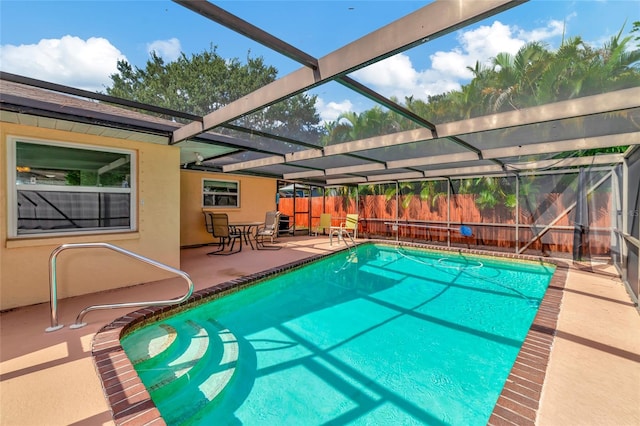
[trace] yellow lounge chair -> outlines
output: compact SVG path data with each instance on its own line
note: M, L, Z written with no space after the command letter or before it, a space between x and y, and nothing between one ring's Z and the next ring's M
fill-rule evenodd
M320 219L319 223L314 229L315 236L317 236L319 231L321 231L324 233L325 229L330 229L331 227L331 222L332 218L330 213L323 213L320 215Z

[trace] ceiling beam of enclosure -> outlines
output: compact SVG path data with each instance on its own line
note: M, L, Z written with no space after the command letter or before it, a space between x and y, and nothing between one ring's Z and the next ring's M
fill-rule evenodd
M317 69L318 63L316 58L285 42L241 19L206 1L186 2L175 0L174 1L210 19L250 38L312 69ZM405 118L431 130L435 137L435 125L392 100L387 98L346 75L338 77L336 81L356 92L368 98ZM227 123L221 126L231 128L237 131L283 141L292 144L312 148L316 146L300 142L237 126L233 126ZM273 159L265 160L260 159L245 165L250 168L283 163L280 155L274 155ZM326 174L323 170L317 169L303 172L306 176L317 176ZM369 169L365 166L359 166L366 170L376 170L380 169L380 164L371 164ZM473 148L456 138L451 138L452 141L473 150ZM295 158L285 158L285 162L296 161ZM229 166L227 170L234 170L235 166Z
M507 171L531 170L550 167L561 168L610 164L623 162L624 154L610 154L606 155L544 160L516 163L505 163L501 165L493 165L458 167L452 167L444 169L427 170L418 175L412 174L408 176L390 174L369 176L363 179L369 182L384 180L399 180L420 177L436 177L503 173ZM640 132L630 132L621 134L557 141L550 143L533 144L522 147L516 146L483 151L485 159L523 156L544 153L551 154L571 151L634 145L640 145ZM417 166L423 166L449 164L453 166L455 163L473 160L473 153L459 153L454 154L399 161L391 161L386 163L386 169L396 169ZM350 171L345 168L341 168L340 173L355 173L381 169L380 167L372 168L359 167ZM339 174L328 168L325 175ZM331 184L339 184L341 179L333 179Z
M448 137L460 137L466 134L504 129L561 119L568 119L640 107L640 88L631 88L618 91L533 107L520 110L500 113L438 125L436 133ZM280 162L293 162L322 157L360 152L372 149L389 147L421 141L427 142L434 139L432 131L425 128L401 132L300 151L282 156L276 156ZM632 133L607 137L583 138L521 146L507 140L501 148L482 150L482 159L498 159L515 155L535 154L565 150L587 149L638 144L638 138ZM388 169L470 161L480 159L476 152L480 149L475 146L473 151L392 161L386 163ZM259 163L255 161L246 161L223 166L224 173L257 167ZM286 174L282 178L289 179L328 175L328 171L303 171ZM371 170L379 170L380 166L374 163ZM359 167L360 172L365 171Z
M241 34L314 70L318 69L318 59L307 53L275 37L269 33L247 22L204 0L192 1L172 0L207 18ZM342 76L335 79L339 83L408 119L432 130L435 130L435 125L402 106L374 91L368 87L347 76ZM252 133L252 129L242 129L241 131Z
M480 2L436 1L319 59L316 66L311 57L307 59L308 65L291 73L203 117L203 122L195 121L176 130L173 134L173 143L188 139L208 130L264 108L284 99L302 92L425 42L525 2L527 0L487 0ZM266 45L272 44L280 52L295 59L307 54L291 47L261 30L203 0L192 1L174 0L178 3L234 30Z
M583 157L577 157L560 159L544 160L534 162L516 163L508 163L504 165L509 170L520 171L554 168L570 168L584 166L604 165L611 164L622 163L624 160L624 154L606 154L602 155Z
M631 132L619 134L598 136L557 141L552 142L513 146L504 148L499 148L484 150L485 158L499 158L520 156L533 155L544 153L555 153L604 148L634 145L640 144L640 132Z
M289 44L277 38L271 34L253 25L217 6L205 0L173 0L174 2L183 6L246 37L266 46L286 56L295 61L312 69L318 69L318 62L316 58Z
M73 87L50 82L1 71L0 72L0 79L39 88L45 89L50 91L68 94L84 98L97 100L116 105L158 113L167 116L189 120L199 121L202 118L196 115L148 104L103 94L98 92L80 89Z
M378 103L406 118L431 130L434 137L437 137L436 126L432 123L426 120L409 110L391 100L386 98L365 86L347 76L342 76L337 79L337 81L344 85ZM456 137L449 137L449 140L470 150L475 152L478 158L482 157L480 151Z
M553 168L554 170L565 169L580 166L610 166L624 161L624 154L606 154L594 156L568 158L557 160L545 160L536 162L518 163L506 163L504 168L492 165L458 168L454 167L450 168L420 172L411 172L399 174L389 174L370 176L357 176L327 180L327 185L359 184L366 183L379 183L401 181L432 179L463 178L469 178L489 175L498 176L507 176L516 174L526 175L531 171L538 169L536 173L540 173L539 169Z
M456 136L467 134L545 122L610 112L640 107L640 87L626 89L558 102L507 112L482 116L461 121L440 124L435 127L439 137Z

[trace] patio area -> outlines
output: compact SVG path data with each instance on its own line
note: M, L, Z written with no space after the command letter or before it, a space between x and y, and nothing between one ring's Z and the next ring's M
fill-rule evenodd
M640 425L640 340L632 338L640 329L640 316L611 264L595 265L571 265L564 288L555 337L542 389L536 425ZM49 305L41 304L10 310L1 314L0 329L2 343L0 369L0 425L86 425L113 424L111 413L94 366L91 354L92 338L101 327L133 309L124 309L90 312L86 318L88 326L75 330L68 327L81 309L92 304L172 298L183 292L184 284L180 277L123 289L60 300L59 307L59 323L67 325L57 332L44 333L49 323ZM269 251L253 251L248 249L228 257L205 256L211 246L181 250L181 269L187 272L194 281L196 291L305 258L343 248L340 244L330 245L328 237L297 236L278 239L283 250Z

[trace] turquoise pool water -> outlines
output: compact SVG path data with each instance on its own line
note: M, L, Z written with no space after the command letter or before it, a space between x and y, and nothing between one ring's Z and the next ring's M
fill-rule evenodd
M123 338L122 344L167 424L235 425L410 424L482 425L487 422L555 269L550 265L404 247L365 244L352 253L343 252L244 289L140 329Z

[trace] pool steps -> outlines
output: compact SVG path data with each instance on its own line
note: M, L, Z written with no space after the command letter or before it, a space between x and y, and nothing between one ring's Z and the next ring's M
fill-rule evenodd
M146 341L150 343L145 346L134 346L128 351L127 355L133 364L139 364L154 357L157 363L158 357L167 353L166 349L172 345L175 340L177 335L174 328L168 325L162 324L158 327L150 327L146 329L140 330L139 334L141 341Z
M130 358L141 379L149 391L167 424L182 423L198 412L220 394L235 374L238 357L238 342L235 336L221 325L211 320L200 323L191 320L160 326L152 326L145 330L149 344L142 348L131 351Z

